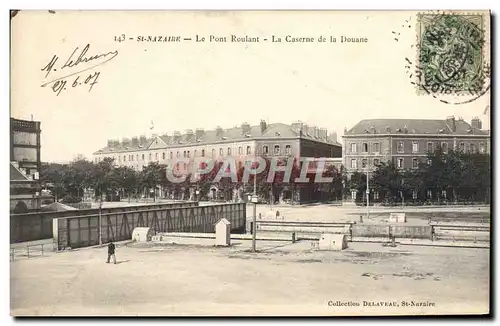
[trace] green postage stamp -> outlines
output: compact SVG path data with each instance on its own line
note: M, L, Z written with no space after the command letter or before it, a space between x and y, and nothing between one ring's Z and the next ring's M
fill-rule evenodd
M418 86L420 90L430 94L455 95L477 95L483 92L485 88L485 81L490 72L486 70L489 66L485 60L485 19L490 18L484 13L420 13L418 17L418 51L417 55L418 61L417 70Z

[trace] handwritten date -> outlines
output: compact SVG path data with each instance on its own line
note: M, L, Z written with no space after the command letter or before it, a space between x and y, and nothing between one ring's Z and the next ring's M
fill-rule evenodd
M97 82L98 79L100 75L100 72L95 72L88 74L88 76L84 79L80 79L81 76L79 75L72 81L71 86L73 88L83 85L89 85L89 92L91 91L93 87ZM60 79L52 83L52 84L51 88L56 95L57 96L59 96L61 92L68 89L68 80L66 79Z

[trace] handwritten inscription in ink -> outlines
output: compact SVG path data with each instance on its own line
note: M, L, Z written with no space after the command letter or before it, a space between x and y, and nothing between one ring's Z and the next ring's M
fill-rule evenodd
M81 51L79 47L76 47L69 57L63 62L58 55L54 55L50 60L41 70L44 74L45 81L41 84L41 88L49 86L52 91L58 96L64 91L74 88L87 87L89 92L93 89L94 85L98 83L101 72L96 70L98 67L111 60L119 54L117 50L99 54L88 54L91 44L87 44Z

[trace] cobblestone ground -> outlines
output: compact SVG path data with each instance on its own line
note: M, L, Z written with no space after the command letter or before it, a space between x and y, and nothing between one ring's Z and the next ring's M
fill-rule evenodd
M259 253L248 252L252 242L234 240L230 248L213 247L213 240L196 239L171 245L134 244L117 247L118 264L105 264L106 248L88 248L75 251L58 253L50 252L38 257L27 258L21 256L11 263L11 314L18 315L318 315L487 313L489 293L489 250L483 249L422 247L412 246L385 247L381 244L351 243L349 248L341 252L317 251L311 248L311 242L304 241L293 244L281 241L258 242ZM429 303L434 306L411 306L411 301ZM386 306L369 306L380 301L386 302Z

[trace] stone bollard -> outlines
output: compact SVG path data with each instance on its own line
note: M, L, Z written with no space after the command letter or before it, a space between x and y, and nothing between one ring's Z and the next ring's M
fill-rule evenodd
M294 231L292 234L292 243L295 243L296 241L296 234Z

